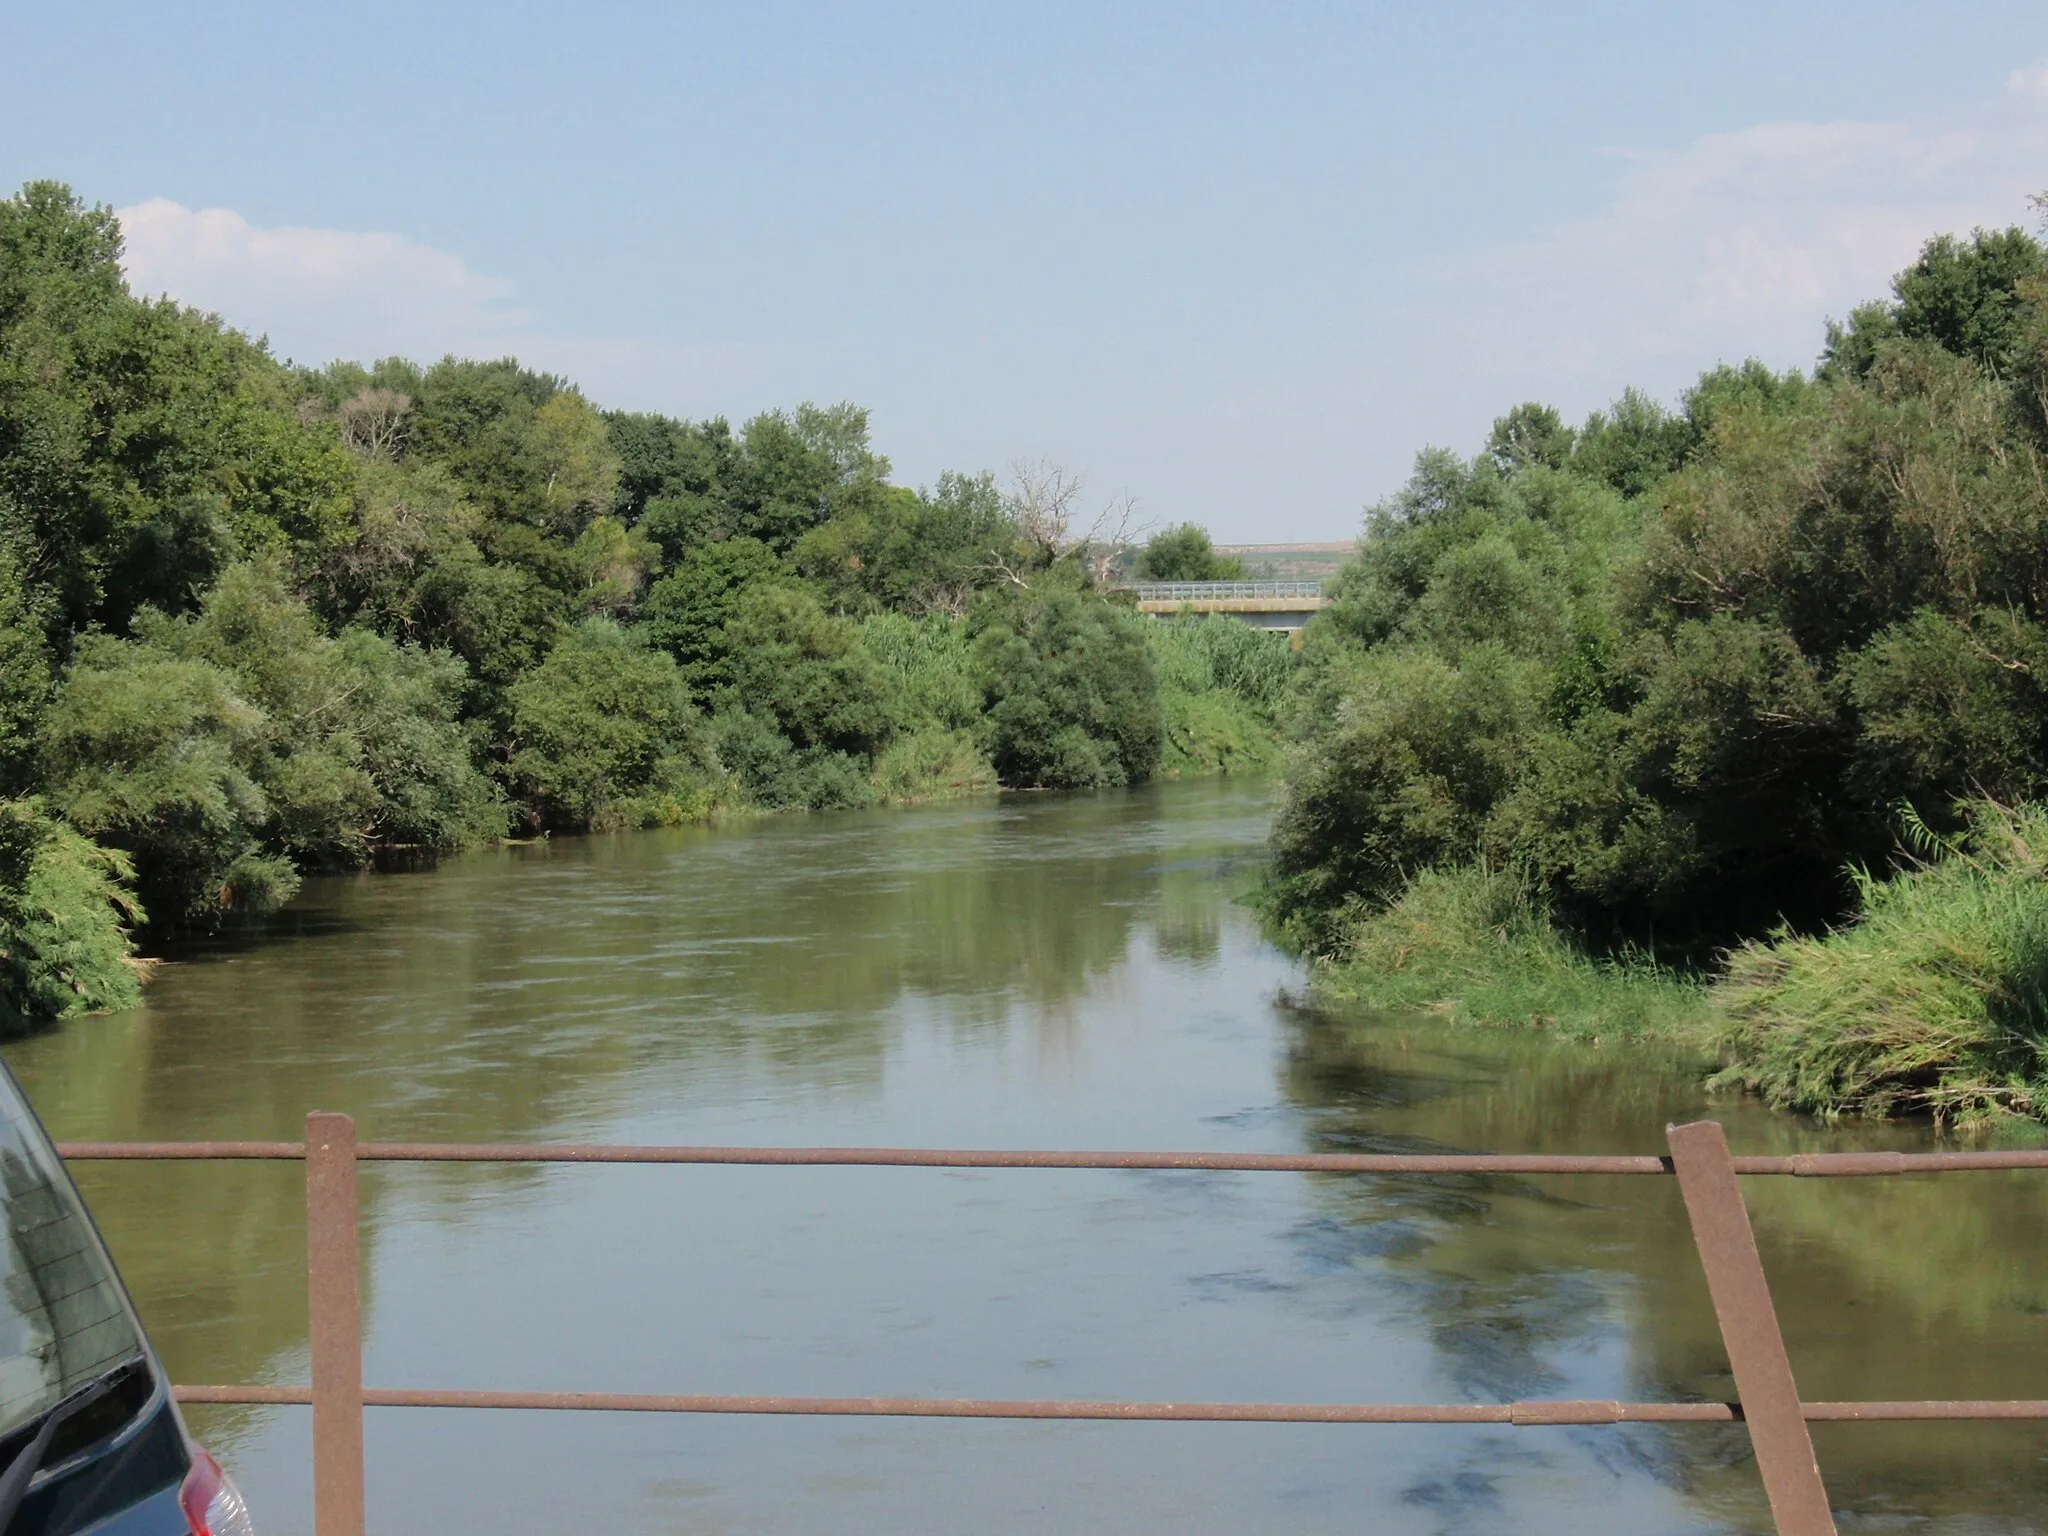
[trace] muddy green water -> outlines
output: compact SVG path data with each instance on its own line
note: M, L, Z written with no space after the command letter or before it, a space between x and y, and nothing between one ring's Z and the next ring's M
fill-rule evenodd
M1230 899L1251 877L1268 807L1263 787L1236 783L580 840L467 858L427 874L314 881L274 935L166 966L144 1009L9 1046L7 1055L59 1137L295 1137L306 1108L346 1109L376 1138L971 1144L1057 1147L1658 1151L1667 1119L1719 1113L1739 1150L1917 1143L1913 1130L1828 1132L1739 1103L1706 1105L1693 1064L1657 1053L1443 1030L1425 1021L1316 1019L1284 1003L1298 976ZM1731 1394L1675 1188L1668 1180L1346 1179L1251 1175L668 1168L369 1168L364 1177L368 1378L373 1384L655 1391L1428 1401ZM1768 1528L1739 1430L1055 1424L370 1411L370 1528L380 1536L460 1532L1750 1532ZM1810 1397L2048 1396L2048 1185L2035 1175L1748 1183L1800 1383ZM172 1372L187 1382L305 1379L302 1192L295 1166L97 1166L81 1178ZM2024 1426L1821 1426L1818 1454L1849 1531L2036 1532L2048 1510L2048 1433ZM194 1421L238 1471L269 1536L310 1531L307 1413L204 1410Z

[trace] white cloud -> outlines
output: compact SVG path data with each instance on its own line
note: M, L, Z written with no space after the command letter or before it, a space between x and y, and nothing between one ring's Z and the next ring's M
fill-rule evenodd
M1612 391L1625 381L1670 389L1705 365L1755 354L1781 366L1810 362L1821 342L1823 321L1882 293L1930 234L2026 220L2028 195L2048 186L2048 65L2016 72L2002 96L1947 120L1765 124L1709 135L1674 150L1629 153L1600 210L1482 253L1432 284L1431 320L1478 344L1487 372L1548 384L1548 394Z
M516 355L528 364L573 378L603 404L703 415L741 408L734 401L774 399L777 379L803 360L793 349L752 346L682 346L642 337L591 337L550 330L535 309L520 302L512 282L475 271L462 256L395 234L298 227L259 228L233 209L192 209L166 198L117 210L126 238L126 272L134 292L160 294L221 315L246 333L267 336L277 356L318 364L338 357L364 361L394 354L428 361L449 353L485 357Z
M144 294L167 293L183 302L222 314L241 330L269 335L278 352L306 360L399 353L432 357L449 350L476 350L530 328L534 315L514 303L511 283L474 272L460 256L396 235L298 227L259 228L231 209L192 209L161 197L118 211L126 238L130 287Z

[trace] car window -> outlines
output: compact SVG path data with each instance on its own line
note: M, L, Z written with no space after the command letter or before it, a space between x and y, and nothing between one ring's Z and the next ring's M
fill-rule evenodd
M67 1394L142 1351L141 1341L107 1257L54 1151L14 1083L0 1071L0 1201L4 1201L4 1243L0 1243L0 1437L39 1417Z

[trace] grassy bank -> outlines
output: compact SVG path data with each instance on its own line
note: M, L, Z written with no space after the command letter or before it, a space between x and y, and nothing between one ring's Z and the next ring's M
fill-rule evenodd
M1817 937L1786 934L1731 950L1708 978L1688 977L1639 957L1594 959L1563 935L1517 877L1472 867L1421 874L1388 909L1353 919L1344 946L1315 978L1317 996L1391 1010L1429 1009L1466 1023L1540 1025L1583 1038L1662 1038L1692 1047L1719 1064L1716 1085L1755 1092L1775 1107L1829 1117L1916 1114L1967 1130L2020 1119L2048 1120L2048 808L1975 807L1967 834L1947 841L1922 836L1922 859L1886 881L1862 877L1860 910L1850 922Z
M1542 1026L1582 1038L1664 1038L1707 1045L1714 1033L1706 985L1639 958L1596 960L1581 951L1552 924L1548 914L1515 876L1468 866L1426 872L1411 882L1391 908L1353 920L1341 951L1317 971L1312 987L1318 998L1389 1010L1428 1010L1465 1024Z

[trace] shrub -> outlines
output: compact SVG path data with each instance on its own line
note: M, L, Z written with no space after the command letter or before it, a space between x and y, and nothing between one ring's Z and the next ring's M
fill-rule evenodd
M1491 648L1475 651L1456 667L1427 652L1392 651L1373 657L1356 672L1336 717L1297 762L1273 828L1273 860L1261 898L1264 909L1295 942L1319 950L1337 941L1348 913L1392 902L1410 876L1427 866L1473 854L1488 815L1513 785L1541 715L1537 669Z
M858 642L859 631L850 621L827 614L809 594L775 585L752 588L741 597L723 638L735 692L748 710L771 720L798 750L816 749L869 758L897 731L904 710L887 674Z
M504 775L530 823L538 827L607 830L652 825L675 825L707 814L717 796L718 780L705 733L675 660L610 620L592 617L563 636L540 667L520 678L508 693L512 727Z
M128 891L133 872L125 855L99 847L53 817L35 799L0 800L0 1034L75 1014L125 1008L140 1000L139 976L127 932L143 915Z
M876 796L866 760L825 746L797 747L781 730L773 717L740 707L736 700L730 700L710 718L711 736L719 763L735 776L748 802L766 809L789 810L857 809L871 804Z
M1032 591L1008 590L987 598L971 620L993 760L1002 783L1014 787L1089 788L1140 782L1150 777L1161 762L1163 726L1158 689L1141 616L1096 595L1047 582Z

